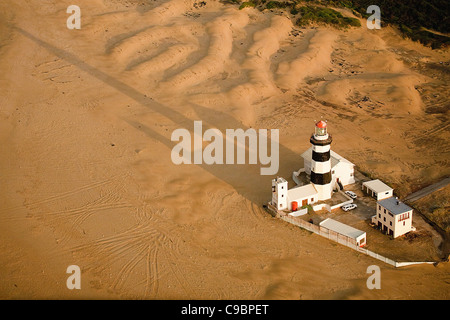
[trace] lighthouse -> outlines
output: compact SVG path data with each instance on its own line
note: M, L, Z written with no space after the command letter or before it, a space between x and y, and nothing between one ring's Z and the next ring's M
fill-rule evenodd
M331 167L330 146L333 138L327 133L327 123L321 120L315 124L315 133L310 137L310 142L312 145L311 174L311 181L318 193L318 200L323 200L330 199L332 195L332 180Z

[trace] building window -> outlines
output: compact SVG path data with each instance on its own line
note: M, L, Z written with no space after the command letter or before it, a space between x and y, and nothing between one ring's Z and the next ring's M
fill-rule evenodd
M284 194L282 194L281 197L284 197Z
M381 205L379 205L379 209L381 212Z
M402 214L399 216L399 222L400 222L409 218L409 212Z
M390 226L392 226L392 220L390 223Z
M314 202L314 198L311 198L311 202Z
M381 218L381 214L377 215L380 217L378 218Z
M386 209L384 209L384 213L386 213Z
M403 226L405 226L405 221L403 221Z
M384 222L386 222L386 217L382 218L384 219Z

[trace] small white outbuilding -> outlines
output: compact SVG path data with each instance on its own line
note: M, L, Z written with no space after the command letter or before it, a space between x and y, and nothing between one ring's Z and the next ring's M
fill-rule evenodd
M378 179L374 180L368 181L362 183L362 191L376 199L377 201L392 197L393 195L393 189Z
M319 223L320 226L339 234L349 238L353 239L357 245L361 247L366 245L366 232L362 231L340 222L332 219L330 217Z

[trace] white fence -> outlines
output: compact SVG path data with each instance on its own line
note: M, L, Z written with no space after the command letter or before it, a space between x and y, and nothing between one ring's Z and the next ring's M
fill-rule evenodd
M277 213L277 217L278 217L285 221L300 227L314 233L331 240L339 243L359 252L365 254L395 267L401 267L410 265L423 264L432 264L435 262L397 262L367 249L359 247L356 243L355 239L346 236L335 232L329 229L322 226L318 226L313 224L292 216L282 215Z
M308 208L302 208L304 209L300 209L291 213L289 213L289 215L295 217L304 215L308 213Z

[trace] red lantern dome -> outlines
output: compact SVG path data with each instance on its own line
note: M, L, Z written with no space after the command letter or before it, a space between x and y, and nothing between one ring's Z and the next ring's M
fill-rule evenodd
M324 121L322 120L316 123L315 132L315 136L317 137L322 136L326 136L327 134L327 123Z
M321 128L322 128L322 129L327 127L327 123L324 121L323 120L319 121L317 124L316 122L316 127Z

